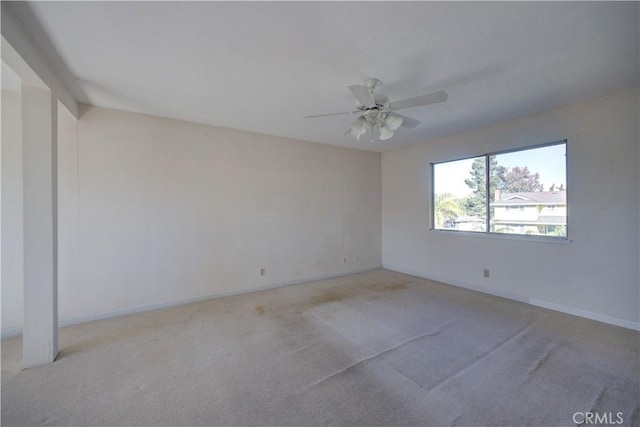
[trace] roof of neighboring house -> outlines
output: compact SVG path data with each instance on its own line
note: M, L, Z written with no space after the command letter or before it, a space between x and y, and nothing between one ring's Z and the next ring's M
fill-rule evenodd
M494 221L496 225L500 224L501 225L555 225L566 225L566 220L564 216L540 216L534 220L505 219L496 220Z
M539 192L504 193L498 193L500 199L490 203L494 206L497 206L542 204L546 205L561 204L559 205L566 204L566 191L543 191Z

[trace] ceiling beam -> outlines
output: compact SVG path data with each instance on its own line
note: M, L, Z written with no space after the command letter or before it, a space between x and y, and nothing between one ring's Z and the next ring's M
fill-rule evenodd
M2 60L8 65L29 85L39 87L45 86L49 88L54 96L72 113L74 117L78 118L78 102L56 71L50 64L45 55L37 45L20 20L14 15L9 6L10 2L1 2Z

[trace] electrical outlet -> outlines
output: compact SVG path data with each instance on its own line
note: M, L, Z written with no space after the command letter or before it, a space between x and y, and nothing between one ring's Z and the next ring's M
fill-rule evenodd
M345 256L343 259L343 264L347 264L347 259Z
M260 268L259 272L260 276L265 276L266 274L266 269L264 268Z
M490 270L488 269L484 269L483 273L485 278L489 278L490 276Z

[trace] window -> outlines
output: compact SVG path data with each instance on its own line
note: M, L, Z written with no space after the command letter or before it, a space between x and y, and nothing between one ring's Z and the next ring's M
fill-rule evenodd
M482 156L432 164L432 227L436 230L463 231L498 234L511 234L567 238L566 141L509 152L493 153Z

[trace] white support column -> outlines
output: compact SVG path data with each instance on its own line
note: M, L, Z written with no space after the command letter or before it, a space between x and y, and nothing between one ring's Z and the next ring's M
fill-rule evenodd
M57 113L57 101L50 90L24 85L22 91L23 178L24 210L24 315L23 338L23 369L54 362L58 351L57 286L57 193L56 187Z

